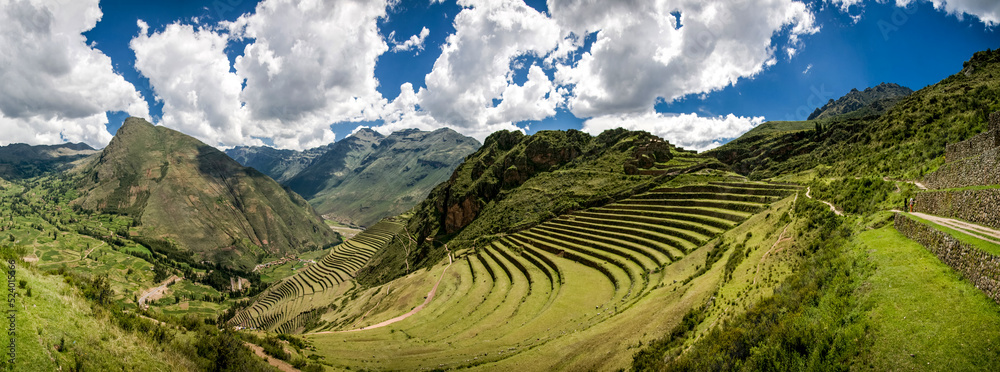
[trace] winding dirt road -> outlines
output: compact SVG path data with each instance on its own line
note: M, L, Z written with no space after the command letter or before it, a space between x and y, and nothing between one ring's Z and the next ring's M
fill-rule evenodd
M843 216L843 213L837 210L835 206L831 203L823 200L815 199L816 200L821 202L829 206L831 210L832 211L837 215L839 216ZM814 199L810 196L811 188L811 187L807 187L806 197L812 199Z
M176 281L182 280L183 279L176 276L177 275L173 275L168 278L159 286L150 289L144 292L138 300L138 305L146 307L145 302L149 297L155 297L151 300L157 300L166 290L168 286Z

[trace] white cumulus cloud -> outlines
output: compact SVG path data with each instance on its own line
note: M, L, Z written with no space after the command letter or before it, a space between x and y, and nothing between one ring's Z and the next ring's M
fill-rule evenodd
M539 67L528 66L528 80L520 85L514 83L515 59L526 55L543 57L557 46L561 32L554 21L518 0L461 0L459 4L466 7L454 18L456 32L448 37L431 71L425 78L426 87L416 94L422 108L437 121L458 128L467 134L498 127L511 128L511 122L542 119L555 114L555 110L562 100L555 86ZM495 100L503 100L496 104Z
M281 124L314 127L337 122L376 118L364 112L383 100L377 90L378 82L374 75L376 60L389 49L378 30L378 19L385 17L387 3L381 0L310 1L306 0L266 0L258 5L254 14L241 17L233 28L239 35L254 39L235 62L237 74L246 79L246 86L240 97L248 105L253 120L273 120Z
M649 111L660 96L669 102L688 95L708 93L736 83L739 79L752 77L777 62L773 40L776 35L787 32L792 47L797 49L800 36L818 32L813 15L803 2L787 0L712 1L680 0L598 2L578 0L553 0L548 3L551 14L561 27L564 36L569 36L573 43L563 43L560 48L580 48L582 35L597 34L592 48L574 64L558 65L557 82L562 85L572 85L573 89L568 101L569 108L578 118L627 113L635 114ZM560 50L553 60L558 62L568 51ZM680 13L680 28L675 17L672 13Z
M764 117L742 117L731 114L717 117L702 117L695 114L682 114L678 115L654 113L647 113L635 115L610 115L597 117L584 121L583 131L593 134L597 134L605 130L619 127L631 130L642 130L661 137L673 144L690 150L705 151L722 145L723 141L736 138L764 122Z
M963 19L965 15L970 15L978 19L989 27L1000 25L1000 1L994 0L922 0L932 3L935 9L942 10L949 14L957 16L959 19ZM919 0L896 0L896 6L904 7Z
M230 62L225 53L228 36L210 29L174 23L166 26L163 31L149 34L147 25L141 19L138 23L141 33L130 41L130 45L136 56L135 68L148 78L155 92L157 100L163 102L163 113L160 123L198 138L211 145L232 146L248 143L263 144L252 139L246 131L247 113L241 106L239 97L242 81L236 74L230 72Z
M408 39L402 42L393 42L394 44L393 51L396 52L414 50L423 51L425 41L430 32L428 28L424 27L418 35L413 35ZM388 37L392 40L394 36L394 32Z
M103 15L96 0L78 1L0 0L0 106L0 145L18 142L33 144L52 144L66 141L87 143L95 147L104 147L112 139L105 126L109 122L105 111L124 111L137 116L148 116L147 104L135 87L115 71L109 57L87 43L82 33L94 28Z
M235 21L213 26L172 24L161 31L150 34L144 27L131 44L137 55L136 68L150 80L158 98L164 102L163 116L160 124L182 130L216 146L226 146L261 143L260 137L271 139L276 147L298 149L320 146L333 141L335 137L329 126L337 123L377 119L387 102L376 89L379 83L373 74L378 57L390 49L378 30L378 20L386 16L386 0L311 1L307 0L265 0L257 5L254 13L245 14ZM233 61L226 54L226 48L233 45L234 40L249 40L248 44Z

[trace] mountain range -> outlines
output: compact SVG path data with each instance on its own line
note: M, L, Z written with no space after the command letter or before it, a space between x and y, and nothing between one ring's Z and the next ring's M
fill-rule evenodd
M301 152L258 147L254 148L245 147L228 150L228 154L245 165L255 167L279 181L304 197L326 218L349 224L371 226L383 218L403 213L421 201L434 186L447 179L451 173L466 157L481 145L478 141L446 128L430 132L413 129L398 131L386 136L367 128L362 128L347 138L326 146Z
M15 180L34 177L53 172L57 172L71 168L72 163L99 152L85 143L69 143L54 145L43 145L33 146L19 143L0 147L0 179Z

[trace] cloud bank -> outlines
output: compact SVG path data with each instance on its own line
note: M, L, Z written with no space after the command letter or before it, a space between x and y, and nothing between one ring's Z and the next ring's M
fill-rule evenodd
M150 81L154 97L144 97L116 71L108 57L87 42L82 34L96 25L102 15L97 0L0 0L0 129L5 135L1 142L55 143L81 140L95 146L106 145L107 110L149 117L146 98L163 104L158 124L181 130L215 146L273 144L280 148L305 149L334 141L331 125L355 127L363 123L385 133L403 128L435 129L446 126L483 140L493 130L518 128L519 123L552 118L560 109L586 120L584 127L591 132L617 125L654 132L672 142L701 151L736 136L764 120L737 116L701 117L693 114L657 114L653 105L694 95L704 95L753 78L769 67L796 56L805 46L802 38L820 31L813 8L802 0L662 0L597 2L587 0L548 0L548 10L541 13L520 0L458 0L462 10L453 18L454 31L440 47L424 47L432 30L426 27L403 41L378 27L398 3L394 0L262 0L253 13L242 15L234 22L187 24L183 20L152 31L141 19L129 45L137 56L134 67ZM405 82L398 97L383 97L374 71L381 55L398 52L439 53L421 87ZM990 27L1000 22L1000 3L991 0L895 0L897 6L923 1L958 17L974 17ZM826 3L848 13L863 9L863 0L828 0Z
M112 139L105 126L109 122L105 111L124 111L133 115L148 116L148 107L140 93L120 75L115 72L110 58L86 42L82 33L92 29L103 16L97 0L58 2L1 0L0 5L0 45L4 51L0 55L0 122L0 145L19 142L34 144L53 144L65 142L84 142L95 147L104 147Z

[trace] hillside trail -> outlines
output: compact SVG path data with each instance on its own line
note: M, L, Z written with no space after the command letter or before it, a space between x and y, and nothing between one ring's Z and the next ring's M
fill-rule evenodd
M996 230L991 228L959 220L950 218L936 216L918 212L910 212L911 215L936 223L988 242L1000 245L1000 230ZM898 210L891 210L894 212L902 212Z
M787 230L791 223L790 223L785 226L775 242L769 250L764 254L760 260L757 265L755 274L754 279L752 285L756 285L761 267L761 266L768 256L773 253L777 253L778 252L773 250L782 242L793 240L791 237L784 237Z
M918 189L923 190L928 190L928 189L925 185L918 181L902 180L891 179L888 177L883 177L883 180L889 182L900 182L907 183L915 185ZM900 192L898 185L897 187L897 192Z
M337 331L326 331L303 334L306 335L328 334L337 333L341 333L354 332L379 328L387 326L404 320L416 314L429 304L435 295L439 285L453 262L450 250L448 254L449 263L445 268L441 275L433 287L428 293L424 302L407 313L374 325L349 330Z
M835 206L831 203L823 200L815 199L816 200L821 202L829 206L832 212L833 211L836 215L840 216L843 216L843 213L837 210ZM807 187L806 197L812 199L813 199L810 194L811 190L811 187Z
M258 356L264 359L267 363L284 372L300 372L300 370L295 368L290 364L282 360L272 357L264 352L262 347L252 343L244 342L244 344L254 352Z
M171 275L170 277L163 281L161 285L156 287L151 288L143 293L138 300L138 304L141 306L145 306L146 299L152 296L156 296L157 297L152 299L154 300L158 299L166 290L168 286L176 281L179 281L183 279L178 277L175 275Z

